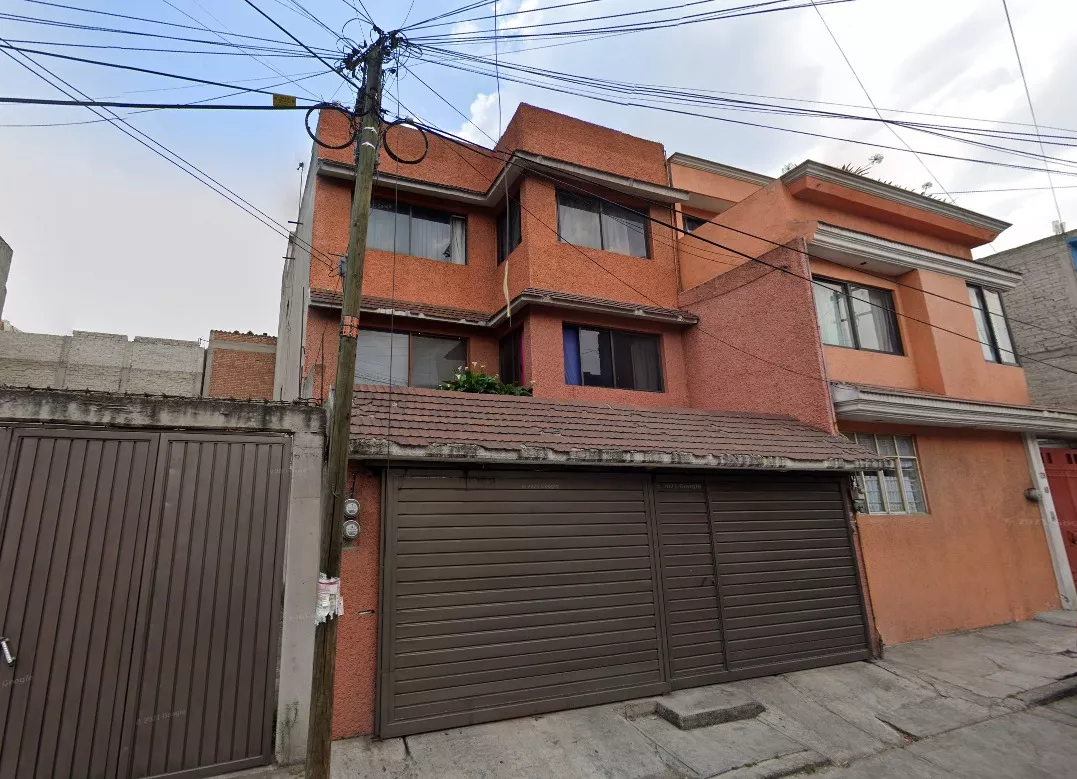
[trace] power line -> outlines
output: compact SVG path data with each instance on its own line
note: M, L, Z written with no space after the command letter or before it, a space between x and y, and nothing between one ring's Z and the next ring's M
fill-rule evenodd
M1034 109L1028 84L1020 54L1006 0L1002 0L1005 15L1014 49L1032 120L1039 134L1038 123ZM1039 145L1049 185L1060 225L1062 224L1063 220L1050 169L1047 162L1047 157L1041 140Z
M239 51L218 50L172 49L165 49L158 46L146 46L142 47L107 44L80 43L65 41L51 41L9 38L10 43L15 44L72 48L146 52L151 52L165 54L174 53L198 55L213 55L246 56L251 52L256 52L263 57L280 57L309 59L309 55L298 51L290 51L268 47L245 45L241 46L231 43L223 44L231 47L236 46ZM212 45L223 45L213 41L206 41Z
M499 15L503 18L509 16L520 15L532 13L546 12L557 9L574 6L592 4L603 0L576 0L571 2L541 7L500 12ZM401 27L402 31L410 31L420 29L459 24L474 21L480 21L492 18L494 15L484 15L465 19L428 24L418 23L405 27Z
M120 101L102 101L89 99L85 100L72 99L68 100L18 97L0 97L0 104L5 104L99 108L161 109L176 110L242 110L267 111L308 110L317 105L286 105L282 106L241 104L233 105L184 103L178 104L128 102ZM15 47L0 47L0 52L7 53L7 49L20 50Z
M421 27L430 22L446 18L472 10L486 4L486 0L478 0L477 2L473 2L458 8L429 18L416 23L405 29L413 29Z
M996 193L1005 192L1036 191L1044 191L1052 189L1052 187L1047 187L1023 187L967 190L952 190L956 194ZM1053 189L1077 189L1077 185L1057 185Z
M893 314L943 332L951 334L967 340L973 341L983 346L984 342L953 330L948 329L894 310L884 306L866 301L861 301L887 311ZM708 244L715 246L742 257L749 261L756 262L792 275L798 278L804 278L789 270L772 264L715 241L695 235L696 239ZM654 218L648 213L628 208L630 212L634 213L653 223L663 226L677 233L688 234L688 231ZM448 101L416 75L417 80L431 91L477 129L489 138L486 133ZM899 284L899 286L904 286L922 293L935 296L944 300L970 308L974 308L970 303L959 301L909 285ZM769 239L765 238L715 222L713 222L721 227L755 238L778 247L783 245ZM1075 338L1073 334L1064 334L1034 325L1011 319L1010 321L1016 322L1040 329L1068 338ZM1024 359L1034 362L1046 364L1077 376L1077 371L1071 371L1041 360L1025 357ZM623 205L586 190L578 190L606 202L625 208ZM462 141L451 134L432 126L427 126L427 130ZM476 149L477 153L483 154L483 156L500 161L504 164L511 164L511 155L509 160L499 159ZM794 250L810 258L821 259L804 250ZM818 286L824 286L810 277L810 271L807 281ZM556 183L557 179L551 176L538 173L548 179ZM523 169L535 172L532 164ZM567 175L562 171L554 171L559 175ZM885 280L895 283L891 278ZM868 273L865 275L879 276ZM571 178L578 178L568 174ZM541 163L533 163L541 166ZM494 153L498 153L495 148Z
M631 105L672 114L706 119L743 126L766 129L823 139L855 144L869 147L903 151L901 147L852 139L821 133L730 118L665 106L636 103ZM624 101L513 77L502 74L503 79L551 91L585 98L612 105L625 106ZM1038 172L1042 169L1013 163L964 157L940 153L921 151L923 155L933 157L1013 169ZM425 62L456 70L487 75L482 71L467 67L427 58ZM1058 175L1077 175L1077 171L1067 171L1051 170ZM1073 165L1077 162L1054 158L1059 162ZM1002 149L1014 153L1021 153L1014 150Z

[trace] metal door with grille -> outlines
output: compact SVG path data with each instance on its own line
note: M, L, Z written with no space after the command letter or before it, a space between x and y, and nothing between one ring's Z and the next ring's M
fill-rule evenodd
M389 479L390 496L383 573L382 668L378 733L386 737L666 692L654 544L649 519L650 479L634 475L507 472L393 471Z
M128 779L176 775L189 779L269 763L272 757L272 701L280 617L288 441L281 436L237 436L23 428L0 430L0 592L0 627L16 662L0 662L0 778Z
M1041 450L1049 485L1070 567L1071 574L1077 583L1077 449L1046 448Z

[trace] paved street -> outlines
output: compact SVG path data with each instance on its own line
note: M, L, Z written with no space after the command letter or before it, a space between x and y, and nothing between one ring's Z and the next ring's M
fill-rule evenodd
M1056 625L1041 621L1011 624L889 648L883 661L857 663L681 692L669 696L387 740L355 739L334 744L333 777L403 779L529 779L533 777L596 779L761 779L809 774L817 779L1008 779L1077 777L1077 696L1077 642L1074 614L1055 614ZM688 725L726 716L745 718L681 730L670 719ZM252 774L284 779L299 768Z

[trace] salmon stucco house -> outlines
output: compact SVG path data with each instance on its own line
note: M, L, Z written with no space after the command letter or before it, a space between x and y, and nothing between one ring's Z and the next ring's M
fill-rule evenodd
M1005 222L809 160L776 179L678 153L668 158L660 144L522 104L493 151L433 135L421 164L401 166L382 151L371 215L351 433L351 491L360 503L361 534L344 551L334 719L334 736L397 735L660 693L674 689L870 657L886 645L1018 619L1077 601L1038 459L1029 468L1036 437L1077 430L1077 414L1032 408L998 297L1021 277L974 261L970 250L995 239ZM333 377L341 300L340 267L324 258L345 255L354 173L351 150L316 148L284 277L276 369L276 398L327 398ZM437 389L467 362L533 387L534 397L486 396ZM396 127L388 138L399 156L418 155L424 143L415 130ZM349 133L342 116L326 113L318 137L339 146Z

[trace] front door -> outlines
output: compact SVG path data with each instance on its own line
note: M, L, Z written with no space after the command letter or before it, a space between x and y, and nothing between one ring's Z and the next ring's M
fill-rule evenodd
M1058 518L1064 545L1066 549L1071 572L1077 583L1077 449L1043 449L1041 453L1044 461L1050 489Z

